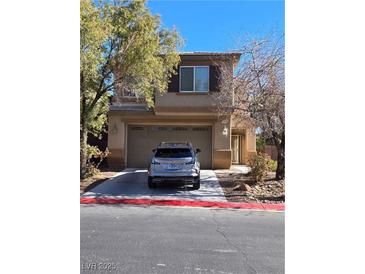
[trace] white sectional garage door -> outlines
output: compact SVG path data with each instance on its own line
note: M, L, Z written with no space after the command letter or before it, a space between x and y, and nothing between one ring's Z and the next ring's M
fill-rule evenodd
M152 151L159 143L164 141L169 142L191 142L195 148L200 148L201 152L198 156L202 168L212 168L212 130L210 126L164 126L128 125L127 152L127 166L137 168L144 167L148 167L148 165L152 156Z

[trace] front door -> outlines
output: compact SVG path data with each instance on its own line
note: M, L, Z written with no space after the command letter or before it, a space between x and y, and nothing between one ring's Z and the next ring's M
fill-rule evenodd
M232 163L235 164L239 164L240 158L240 140L239 135L233 135L231 136L231 140L232 158Z

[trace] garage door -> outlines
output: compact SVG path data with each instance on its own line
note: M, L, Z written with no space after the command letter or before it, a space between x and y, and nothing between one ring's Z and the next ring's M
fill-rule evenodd
M129 125L128 128L127 151L127 167L147 167L152 156L152 150L161 142L191 142L195 148L200 148L199 159L202 168L211 168L212 164L212 132L211 127L207 126L155 126L133 125Z

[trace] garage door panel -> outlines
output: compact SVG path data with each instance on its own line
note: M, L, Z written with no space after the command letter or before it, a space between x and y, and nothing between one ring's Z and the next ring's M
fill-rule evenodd
M127 156L127 167L147 167L152 156L152 150L161 142L191 142L195 148L200 148L202 152L199 154L199 158L202 168L211 168L212 162L212 132L211 127L205 126L152 126L128 125Z

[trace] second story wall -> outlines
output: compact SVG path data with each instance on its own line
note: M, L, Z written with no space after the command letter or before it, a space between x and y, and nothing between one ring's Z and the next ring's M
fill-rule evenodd
M214 108L216 95L220 92L219 88L220 66L222 65L232 69L232 75L240 54L200 55L194 54L182 54L180 63L177 70L177 74L171 78L167 92L162 95L160 94L156 94L155 99L155 110L158 112L189 112L214 112Z
M181 112L210 113L214 112L215 98L219 95L220 67L223 66L232 70L232 77L234 68L239 60L240 53L197 53L184 53L180 54L181 60L177 69L177 74L173 75L170 80L167 91L163 93L156 92L155 97L155 113ZM116 84L116 94L112 99L112 104L145 104L144 98L137 98L133 91L123 89L120 85ZM119 72L116 70L115 75L117 76Z

